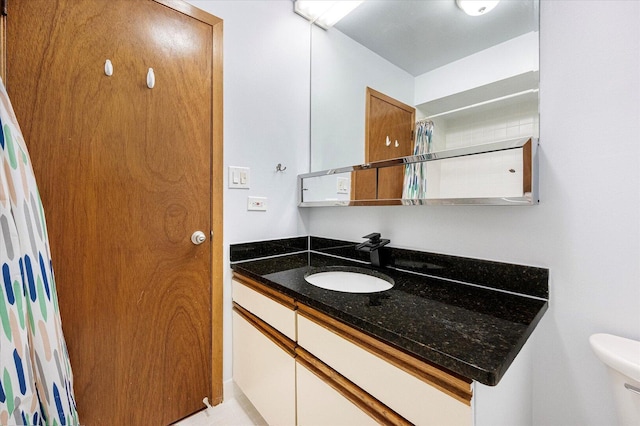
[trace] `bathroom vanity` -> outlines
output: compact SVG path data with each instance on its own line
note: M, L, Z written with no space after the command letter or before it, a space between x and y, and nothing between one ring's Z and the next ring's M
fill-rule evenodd
M232 246L233 292L233 379L270 424L401 424L466 425L477 424L474 413L482 403L474 388L500 387L500 382L547 308L548 271L544 269L387 248L392 264L384 268L372 268L391 278L395 284L390 290L373 293L338 292L317 287L306 282L305 275L329 267L365 267L363 254L355 251L355 243L303 236L289 249L286 240ZM280 254L252 261L249 257ZM489 286L481 280L494 281L495 287ZM471 282L459 282L462 277Z

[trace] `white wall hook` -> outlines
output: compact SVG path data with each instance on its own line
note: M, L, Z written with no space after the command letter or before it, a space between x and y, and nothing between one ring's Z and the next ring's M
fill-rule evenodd
M105 74L108 76L112 76L113 74L113 67L112 63L108 58L105 62L104 69Z
M399 147L399 143L396 139L395 141L395 146L396 148Z
M147 87L150 89L154 88L155 84L155 75L152 67L148 69L147 78Z
M386 138L386 146L390 146L391 145L391 141L388 135Z

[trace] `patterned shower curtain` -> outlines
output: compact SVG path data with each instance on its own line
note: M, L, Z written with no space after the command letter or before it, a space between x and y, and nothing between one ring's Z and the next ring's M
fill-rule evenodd
M27 149L4 85L0 79L0 263L1 267L0 290L0 318L2 326L0 333L0 425L62 425L79 424L74 397L72 373L62 330L44 213Z
M405 169L402 200L414 200L425 199L427 194L427 162L405 164ZM416 123L415 139L413 155L420 155L430 153L432 149L433 122L427 120L423 120Z

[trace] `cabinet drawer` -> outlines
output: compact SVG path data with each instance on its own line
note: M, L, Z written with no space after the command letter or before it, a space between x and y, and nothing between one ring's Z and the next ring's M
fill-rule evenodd
M296 341L296 317L293 308L293 301L289 302L284 295L281 300L277 300L271 295L260 291L261 288L259 284L247 279L235 277L232 280L232 297L234 302L246 309L277 330L292 340ZM290 306L284 305L290 303Z
M294 425L296 421L295 370L295 361L293 355L285 350L236 311L233 311L233 377L235 382L268 423L274 425Z
M297 400L297 418L299 426L324 425L328 426L341 425L374 425L378 424L375 420L351 402L304 366L297 362L296 366Z
M305 309L299 306L298 315L298 344L305 349L390 408L413 423L423 425L472 425L472 415L469 401L463 402L409 373L370 351L337 334L310 318L306 312L300 312Z

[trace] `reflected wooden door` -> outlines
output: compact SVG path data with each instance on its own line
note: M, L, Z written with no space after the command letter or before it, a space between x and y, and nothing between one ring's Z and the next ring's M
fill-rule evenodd
M47 217L63 326L74 374L76 398L81 422L87 425L165 425L201 409L205 395L215 403L221 399L220 349L214 362L212 379L212 305L218 309L221 293L215 288L212 302L212 275L220 286L220 264L211 260L221 256L221 231L198 246L189 240L194 231L220 230L221 206L218 172L211 167L222 162L211 154L222 150L214 145L213 98L219 84L213 81L214 26L152 0L33 0L9 2L7 45L7 85L30 150ZM148 69L153 67L155 87L147 88ZM108 58L113 65L113 76L107 76L103 67ZM185 10L191 8L184 2L164 0Z
M365 138L365 156L366 162L380 161L412 155L413 149L413 131L415 123L415 109L388 96L367 87ZM404 167L394 167L378 169L377 182L377 199L401 199L404 176Z

